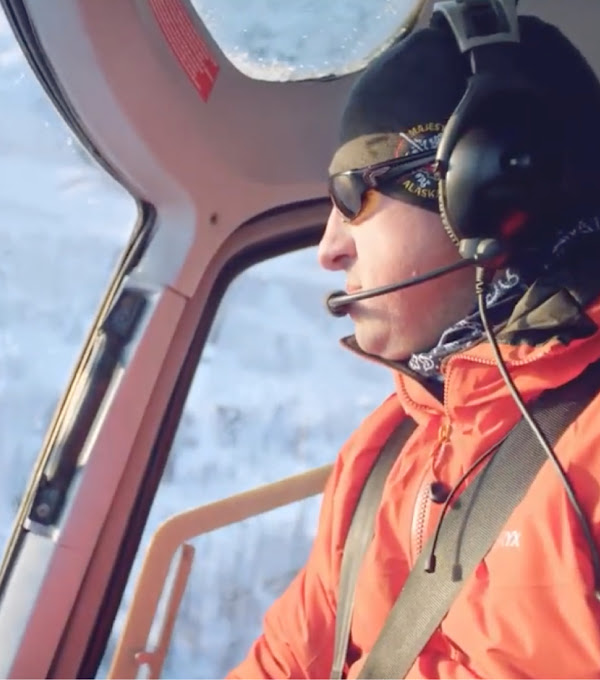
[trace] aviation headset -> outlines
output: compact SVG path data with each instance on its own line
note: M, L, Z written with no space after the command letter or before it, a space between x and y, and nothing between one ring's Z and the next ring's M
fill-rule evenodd
M444 227L464 258L480 262L482 267L493 268L504 266L540 243L549 227L548 222L560 206L561 186L563 171L563 149L552 107L546 96L530 82L519 67L519 31L516 0L444 0L434 4L431 25L445 24L451 29L461 53L469 55L471 72L465 93L446 125L437 152L436 167L439 189L439 209Z

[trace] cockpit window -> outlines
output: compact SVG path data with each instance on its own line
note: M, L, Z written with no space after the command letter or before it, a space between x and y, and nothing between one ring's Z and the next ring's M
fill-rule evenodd
M376 53L397 36L404 27L411 24L415 13L422 4L422 0L371 0L367 3L347 0L248 0L191 0L194 8L230 61L244 74L258 79L276 81L299 80L345 74L358 70Z
M0 217L0 436L2 444L2 477L0 481L0 544L4 544L43 438L117 262L130 237L137 218L137 205L130 195L96 164L63 122L31 70L0 7Z

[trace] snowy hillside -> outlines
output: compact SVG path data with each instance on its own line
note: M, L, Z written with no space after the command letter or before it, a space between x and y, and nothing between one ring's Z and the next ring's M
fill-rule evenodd
M83 155L31 74L4 19L0 14L0 240L0 432L2 447L0 486L0 542L5 542L21 495L53 411L134 220L134 202ZM366 364L339 349L336 339L349 330L348 322L330 318L321 307L325 292L340 285L340 279L318 270L314 248L256 266L239 277L227 292L188 399L167 471L152 511L141 552L155 526L171 513L330 461L357 422L391 390L391 380L385 370ZM163 674L168 677L218 677L241 658L259 630L261 614L303 563L314 534L319 499L312 499L216 533L198 542L194 570L175 632L175 644ZM283 60L286 69L312 68L321 61L339 69L345 50L356 49L358 27L371 26L358 58L363 56L398 24L397 2L330 0L327 33L316 9L321 2L298 1L293 5L266 0L252 2L251 21L239 11L239 0L196 0L195 5L207 14L219 41L226 41L237 53L239 62ZM233 21L221 22L221 11L230 12ZM123 606L127 604L133 583L129 583ZM256 307L257 289L262 303Z

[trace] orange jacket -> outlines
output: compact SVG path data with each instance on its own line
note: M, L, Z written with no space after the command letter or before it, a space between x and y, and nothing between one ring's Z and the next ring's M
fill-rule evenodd
M489 343L483 342L444 361L444 399L442 404L419 381L398 372L395 393L369 416L342 449L324 493L319 530L307 563L265 616L263 633L230 678L328 678L332 661L337 592L342 549L353 508L373 459L398 421L407 413L419 423L393 467L385 485L374 536L358 580L347 667L347 677L357 676L418 554L434 528L443 507L430 499L430 484L436 480L450 487L484 451L500 440L520 417L495 364ZM499 539L464 586L442 624L418 657L407 678L545 677L600 678L600 603L595 600L589 549L555 469L546 462L522 503L513 513ZM561 291L550 298L553 311L548 315L548 300L538 300L530 310L518 310L515 334L500 335L503 356L522 396L529 402L542 391L567 382L600 357L600 331L594 332L594 323L600 323L600 301L583 314L573 298ZM555 449L597 538L600 532L600 395L565 432ZM535 334L547 335L534 346L517 335L533 325Z

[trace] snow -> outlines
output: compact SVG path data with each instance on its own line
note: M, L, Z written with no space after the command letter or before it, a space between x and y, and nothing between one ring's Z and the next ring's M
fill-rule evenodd
M49 423L136 216L134 202L79 147L30 72L4 18L0 12L0 242L0 428L2 447L0 486L0 542L7 541L17 507ZM321 303L327 291L339 287L342 280L319 270L313 248L257 265L237 278L226 293L190 391L168 466L151 512L136 567L154 528L169 515L333 460L337 450L358 422L392 390L389 372L360 360L339 348L336 340L350 330L349 322L328 317ZM243 522L197 540L194 567L175 630L173 645L162 674L166 677L219 677L242 658L260 630L261 616L306 559L315 532L320 498L314 498ZM256 68L259 75L311 73L322 64L324 71L344 69L349 60L361 60L400 23L399 4L383 0L329 0L330 19L322 19L322 0L281 3L270 0L254 0L248 14L236 13L240 0L195 0L195 6L207 16L212 30L241 68ZM105 673L134 583L130 579L99 676ZM261 304L257 307L255 291L260 290ZM362 41L356 35L369 26ZM222 11L232 18L222 23Z

